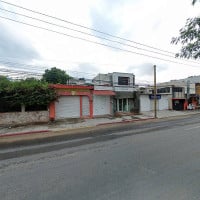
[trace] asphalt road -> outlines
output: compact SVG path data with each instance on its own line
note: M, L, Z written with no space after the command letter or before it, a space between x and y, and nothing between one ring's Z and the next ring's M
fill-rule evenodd
M71 141L59 143L49 146L51 151L45 153L41 153L13 158L0 161L0 199L5 200L47 200L64 200L68 199L73 200L156 200L200 200L200 194L200 119L198 114L192 118L175 120L156 123L147 124L136 127L129 125L123 131L119 128L103 135L104 136L97 135L94 137L77 138ZM65 144L62 148L56 148L54 152L52 148L60 145ZM22 150L29 147L21 147ZM77 145L66 145L75 143Z

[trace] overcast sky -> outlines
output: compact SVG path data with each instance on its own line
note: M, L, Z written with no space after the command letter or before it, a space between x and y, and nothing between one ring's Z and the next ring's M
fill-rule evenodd
M164 82L173 79L178 79L200 74L200 65L182 60L171 58L175 55L160 50L159 54L154 52L158 52L156 48L170 52L178 52L181 46L171 45L171 38L179 35L179 29L183 27L187 18L200 15L200 2L193 7L190 0L105 0L41 0L5 0L8 2L62 19L83 26L93 29L93 30L87 29L37 14L6 4L0 1L0 8L37 18L57 25L48 24L0 10L0 16L6 17L33 25L45 28L54 32L44 30L28 26L0 18L0 58L1 66L12 67L17 67L11 63L22 63L35 66L29 69L41 70L39 66L50 67L56 66L69 72L76 71L78 76L85 77L83 76L91 77L99 73L120 72L127 72L134 73L136 77L136 82L149 83L153 82L153 65L157 65L157 82ZM129 42L95 32L94 29L119 37L134 41ZM64 28L58 26L63 26L90 34L88 35L77 32ZM93 43L86 41L69 37L69 35L92 41ZM118 43L104 40L105 37L110 40L118 41ZM153 49L147 47L147 46L155 47ZM90 36L95 35L101 38ZM127 45L122 45L123 42ZM160 55L167 54L168 56ZM139 43L144 45L136 44Z

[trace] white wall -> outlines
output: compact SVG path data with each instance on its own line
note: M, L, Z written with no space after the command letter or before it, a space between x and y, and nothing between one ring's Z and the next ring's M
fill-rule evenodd
M140 112L150 111L151 109L151 102L148 95L140 95Z
M124 77L129 77L130 79L130 86L133 86L133 83L134 75L129 73L123 73L113 72L112 79L113 77L113 86L118 86L118 78L119 76ZM128 87L126 85L123 87Z
M150 100L149 97L149 95L140 95L140 112L151 111L154 109L154 100ZM171 95L161 95L161 99L157 100L157 110L166 110L170 109L170 103L171 99Z

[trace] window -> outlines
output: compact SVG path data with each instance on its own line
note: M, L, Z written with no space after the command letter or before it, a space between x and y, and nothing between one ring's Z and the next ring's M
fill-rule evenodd
M170 87L164 87L166 88L161 88L157 89L157 93L170 93Z
M183 91L182 87L174 87L173 90L173 92L182 92Z
M130 85L130 77L123 77L119 76L118 79L118 85Z

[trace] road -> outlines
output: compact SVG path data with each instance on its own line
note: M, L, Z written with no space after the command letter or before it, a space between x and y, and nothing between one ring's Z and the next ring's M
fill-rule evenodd
M2 200L56 200L64 200L68 199L73 200L127 200L196 200L200 200L200 123L199 114L194 117L186 119L181 119L141 125L140 129L130 125L124 126L124 132L119 128L111 133L102 136L98 135L94 138L88 138L75 139L74 145L67 145L73 143L73 141L68 141L62 148L54 150L50 148L51 147L59 146L59 142L54 145L49 146L50 151L29 155L23 155L10 159L2 159L0 162L0 196Z

